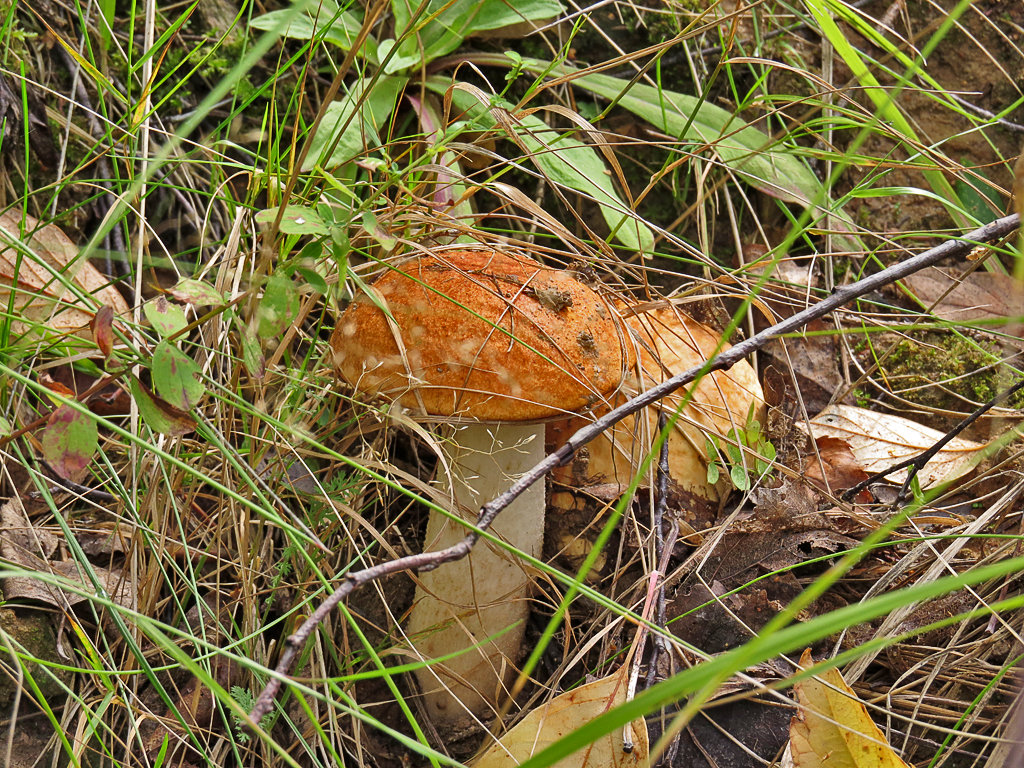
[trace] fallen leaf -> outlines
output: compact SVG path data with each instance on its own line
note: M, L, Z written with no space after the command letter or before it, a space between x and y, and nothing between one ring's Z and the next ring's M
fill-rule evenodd
M823 491L830 493L836 493L852 487L865 480L870 476L858 462L849 444L844 440L835 437L823 436L816 439L817 455L808 455L804 463L803 476L810 484ZM871 502L872 496L866 489L858 495L857 502Z
M873 721L864 706L845 682L838 670L833 668L814 677L796 683L794 689L799 706L798 713L790 722L790 744L794 768L909 768L908 764L897 756ZM801 667L811 667L814 661L808 648L801 657Z
M869 474L875 474L903 461L913 458L930 448L944 437L944 433L901 417L842 404L832 404L808 423L813 438L834 437L847 442L860 466ZM955 479L969 472L980 458L980 452L984 445L960 438L954 438L917 473L923 490ZM902 483L907 479L907 470L903 469L888 476L889 482Z
M491 745L474 764L473 768L513 768L578 728L625 701L629 666L624 666L616 673L566 692L531 712L496 743ZM621 731L614 731L557 763L558 768L630 768L647 765L649 748L646 723L641 719L629 724L633 734L634 748L629 752L623 751L623 735Z
M1003 325L1014 320L1019 321L1024 312L1024 286L1011 275L978 270L963 276L933 267L909 277L904 282L906 290L939 318L953 322L965 322L979 320L1003 321L995 325Z
M18 567L24 573L3 578L3 595L6 600L27 599L62 608L82 602L95 592L94 577L109 598L123 607L134 610L137 606L137 591L127 572L90 565L92 575L86 574L82 566L72 561L50 561L58 549L60 539L46 528L33 525L19 504L9 501L0 506L0 558ZM83 587L77 591L61 590L49 581L32 575L33 573L54 574Z
M29 215L14 211L0 213L0 304L6 307L10 301L20 318L12 325L16 333L24 333L34 326L42 325L58 333L91 335L90 324L94 316L93 305L109 306L114 314L128 313L129 308L123 297L95 267L79 257L79 248L55 225L44 225ZM81 298L82 294L91 296L91 303Z

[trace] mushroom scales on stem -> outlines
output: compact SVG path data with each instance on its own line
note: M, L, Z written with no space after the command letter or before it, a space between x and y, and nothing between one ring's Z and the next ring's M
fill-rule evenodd
M627 364L620 321L610 302L568 274L532 261L490 250L448 250L410 259L391 268L370 286L376 297L359 296L341 316L330 342L338 374L367 398L381 397L397 401L418 419L452 425L438 468L449 467L453 514L473 522L482 504L502 493L515 478L540 461L544 454L544 419L562 416L601 402L618 387ZM467 558L421 574L407 628L417 650L428 661L463 650L460 655L417 670L427 709L435 722L455 726L496 708L515 669L528 611L530 573L512 552L540 556L545 503L543 486L534 486L503 511L490 530L509 546L505 549L482 539ZM448 547L466 536L466 525L431 511L425 543L427 550Z

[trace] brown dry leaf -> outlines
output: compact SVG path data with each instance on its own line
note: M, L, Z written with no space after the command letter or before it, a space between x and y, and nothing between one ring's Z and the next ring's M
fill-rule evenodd
M618 672L562 694L530 713L496 743L490 746L474 764L473 768L514 768L533 755L595 718L625 701L628 671L628 666L624 666ZM622 731L615 731L599 739L592 744L555 764L559 768L631 768L647 765L649 744L646 723L641 719L631 723L634 745L632 752L623 752Z
M58 549L59 539L48 530L33 525L19 504L9 501L0 506L0 558L21 568L28 574L8 577L2 580L3 599L9 600L17 598L34 600L58 607L64 607L82 602L96 590L93 581L80 565L72 561L50 561ZM112 601L124 607L134 610L137 604L137 588L127 574L119 569L110 569L92 565L91 569L96 580ZM82 585L82 591L64 591L54 586L50 581L32 576L32 572L52 574Z
M848 489L865 480L870 476L857 461L849 444L844 440L834 437L824 436L816 439L817 455L809 455L804 462L803 476L810 484L823 491L834 493ZM871 502L871 492L863 491L858 495L857 502Z
M809 422L810 432L814 438L835 437L848 443L858 463L869 475L884 471L893 465L912 458L927 450L944 437L944 433L901 417L841 404L832 404ZM981 457L980 451L986 446L961 438L954 438L917 474L923 490L955 479L970 471ZM901 470L888 476L889 482L904 483L908 470Z
M821 674L798 683L793 687L799 704L798 714L790 722L790 743L793 768L909 768L908 764L897 756L871 718L866 709L846 683L837 669L831 669ZM814 662L809 649L801 655L801 667L811 667Z
M129 308L123 297L95 267L79 257L79 248L54 224L43 226L34 218L16 211L0 213L0 302L6 305L13 293L13 306L26 320L41 324L53 331L91 336L90 325L94 316L93 308L78 297L78 293L89 294L97 306L109 306L115 315L127 313ZM14 323L16 333L23 333L30 328L32 323Z
M939 318L955 322L966 322L976 320L1002 320L1003 324L1024 314L1024 287L1012 276L978 270L962 276L934 267L911 276L904 281L906 288Z

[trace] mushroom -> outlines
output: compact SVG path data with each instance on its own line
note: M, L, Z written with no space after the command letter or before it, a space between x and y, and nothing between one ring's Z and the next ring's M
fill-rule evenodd
M573 277L533 261L490 250L447 250L409 259L386 272L369 288L373 296L358 296L342 314L331 339L335 368L364 398L385 398L398 403L417 419L450 424L438 464L444 486L451 489L452 517L431 511L424 548L439 549L461 541L483 505L544 457L544 420L565 415L603 401L618 388L627 365L619 314L602 296ZM543 486L535 485L504 510L489 530L505 547L482 539L467 558L421 574L407 628L418 652L428 661L459 652L457 656L420 668L416 674L429 713L436 723L455 728L496 708L514 671L528 613L530 573L516 553L538 558L543 540L545 503Z
M679 408L688 390L692 393L668 437L669 487L677 509L691 527L698 529L712 522L728 486L727 472L714 485L708 481L708 464L716 458L706 454L706 435L725 436L733 427L744 427L750 418L763 420L764 398L754 370L745 360L727 370L713 372L683 390L663 399L662 408L669 416ZM578 560L588 549L578 541L578 517L593 520L593 499L603 505L618 498L632 479L643 459L651 450L658 429L658 407L649 406L642 417L628 417L585 446L570 463L551 472L553 487L549 506L562 514L578 512L552 527L551 537L562 550L572 550ZM717 351L730 348L727 343L718 348L721 335L670 307L628 316L625 321L638 344L637 365L620 390L614 406L676 374L701 365ZM587 423L581 416L548 424L547 443L555 448Z

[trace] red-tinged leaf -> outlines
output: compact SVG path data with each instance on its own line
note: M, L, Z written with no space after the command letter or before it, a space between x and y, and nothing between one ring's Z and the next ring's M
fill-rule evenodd
M49 391L68 398L73 398L77 395L72 389L65 384L56 380L50 375L46 373L41 373L38 378L39 383L46 387Z
M79 478L94 456L98 448L98 432L95 420L87 413L79 411L67 405L63 405L51 414L41 437L43 457L56 473L65 479L72 480Z
M111 356L113 349L113 330L112 326L114 315L113 308L108 305L104 305L97 311L92 320L90 325L95 342L105 360Z
M197 306L217 306L225 303L224 295L208 283L196 279L184 278L173 287L167 290L167 293L179 301Z
M195 430L195 422L188 413L177 408L157 396L133 376L131 380L131 391L140 413L145 422L153 431L174 436L181 436Z
M106 417L126 415L130 413L131 403L131 398L127 391L119 385L113 385L105 388L88 399L87 403L90 410L97 415Z
M161 341L154 350L152 365L153 383L158 394L176 408L187 411L200 400L206 389L200 379L200 369L196 363L170 342Z
M166 298L161 295L143 305L144 313L149 321L157 331L161 337L165 338L179 332L188 325L184 311L179 305L168 302Z

